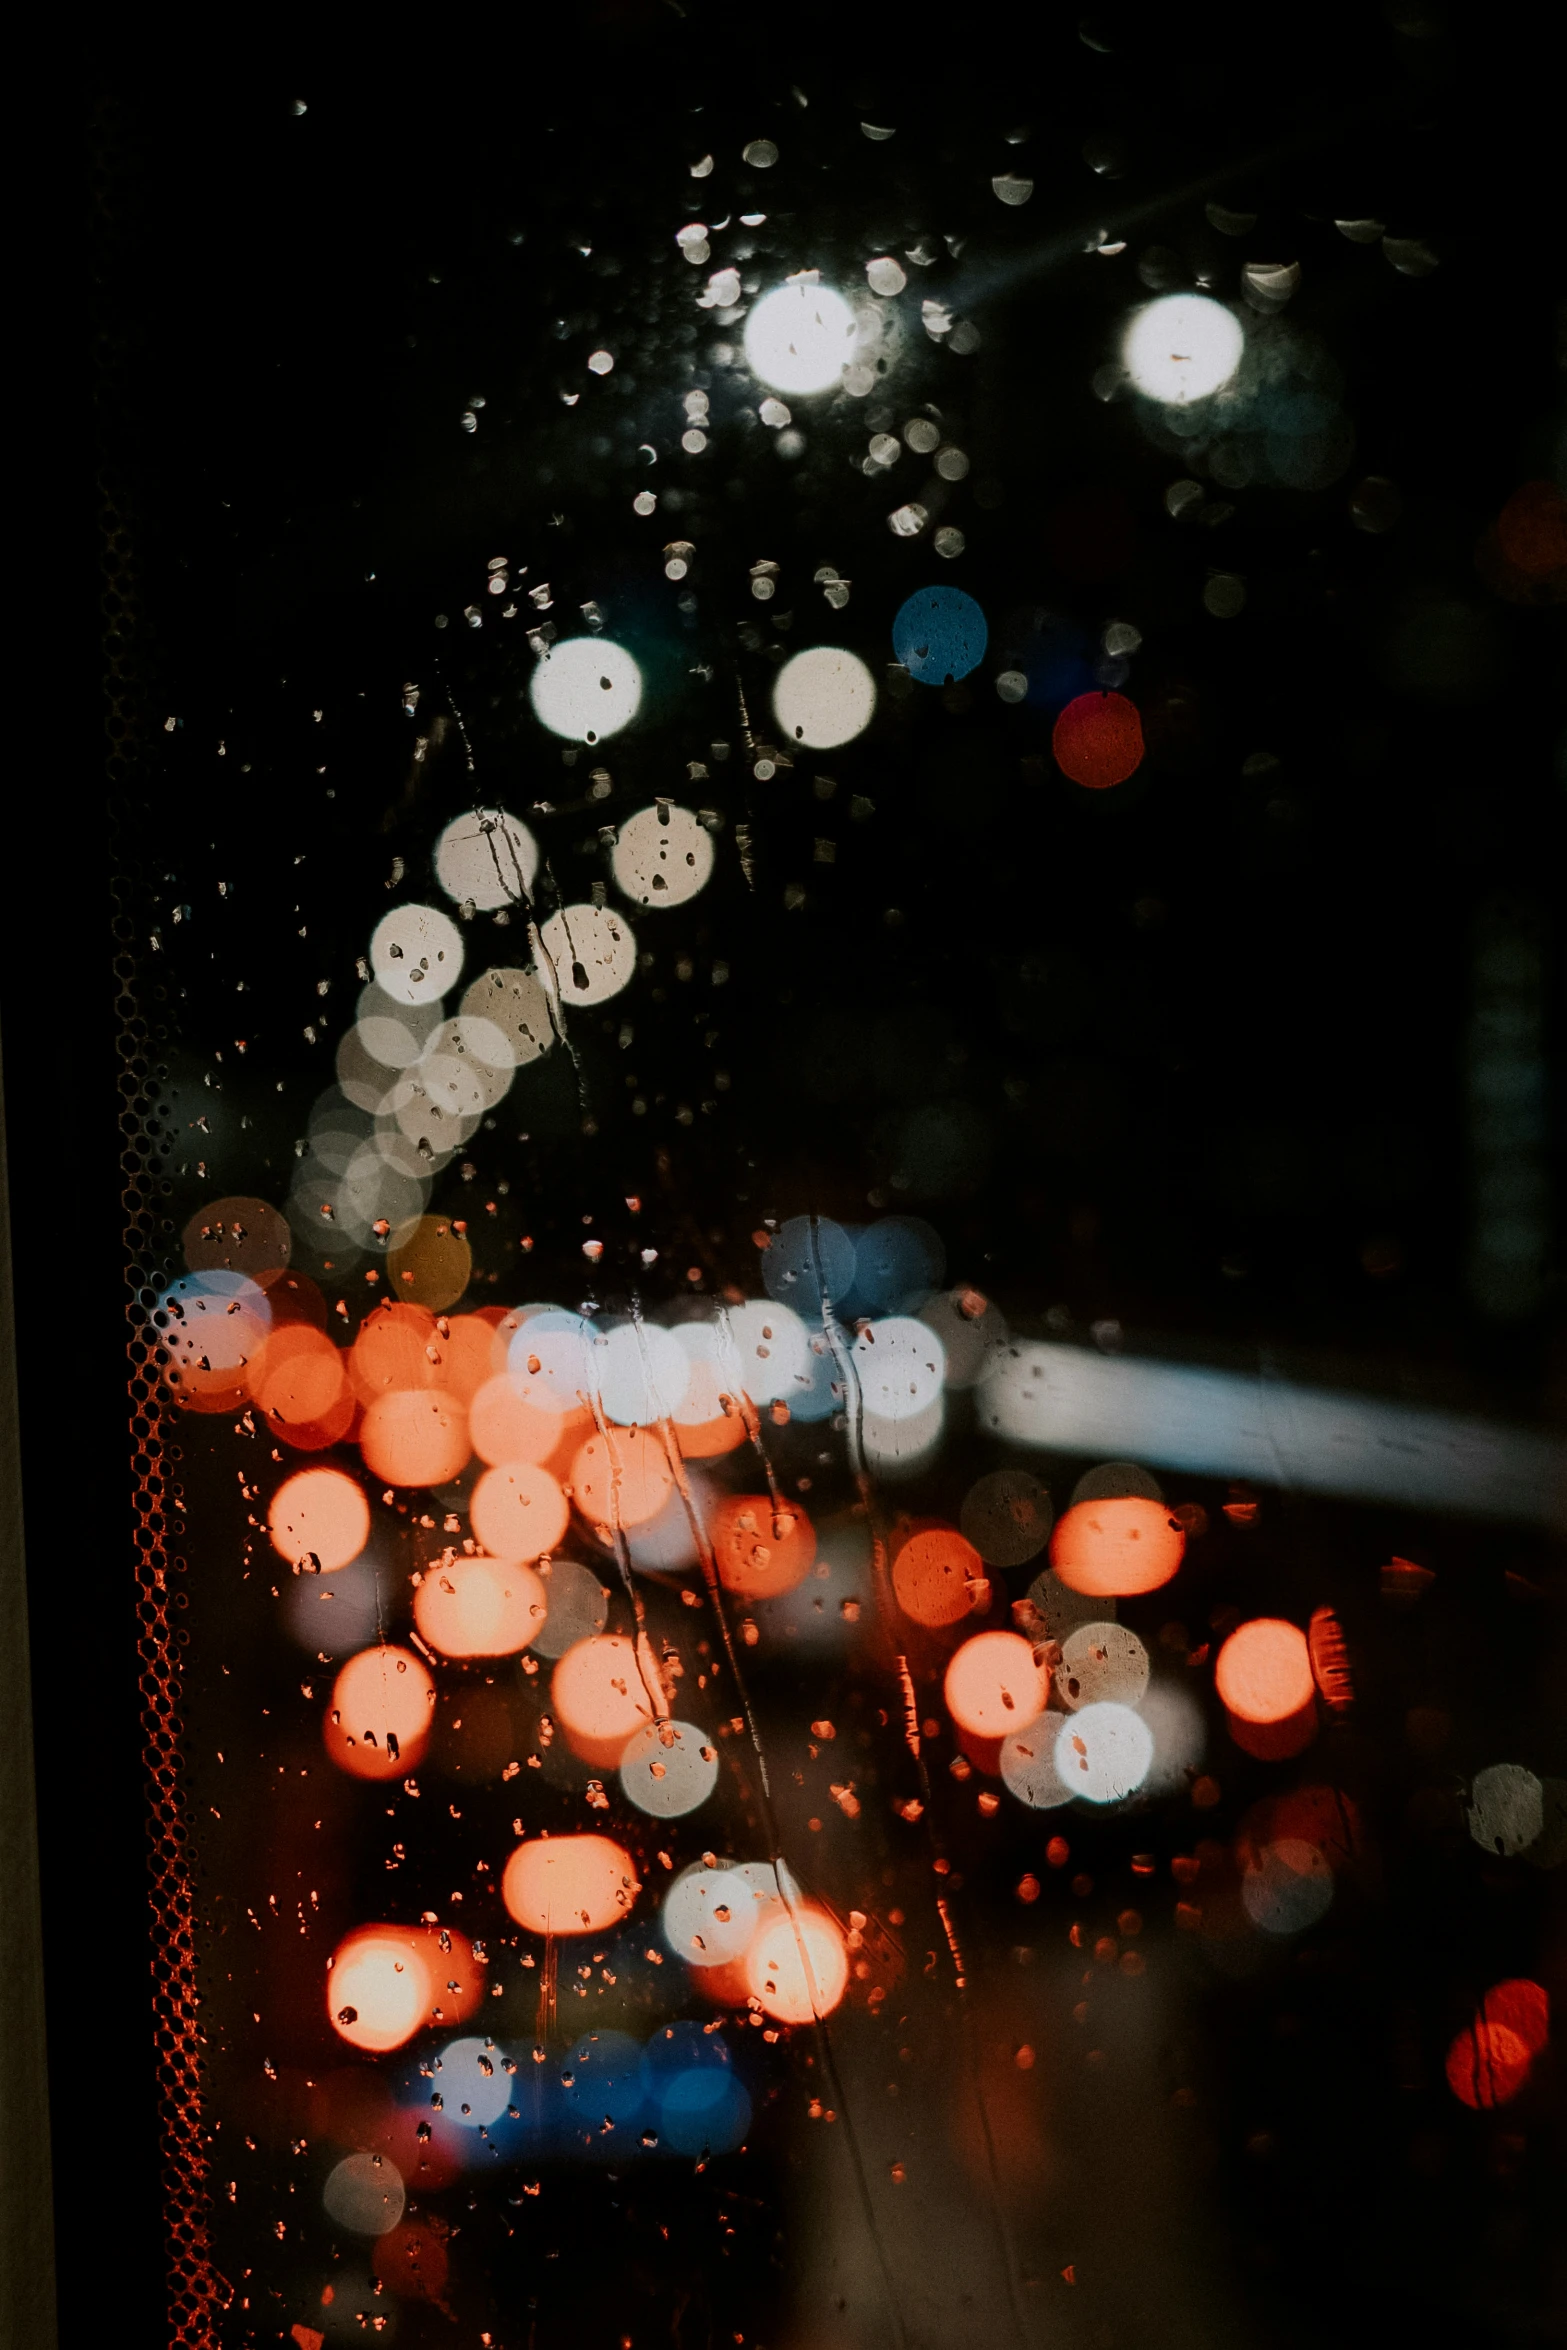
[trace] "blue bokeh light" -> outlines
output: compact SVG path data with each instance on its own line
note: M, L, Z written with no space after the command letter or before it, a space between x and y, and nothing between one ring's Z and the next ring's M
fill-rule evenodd
M916 681L935 687L962 679L980 664L988 644L988 627L982 607L964 591L947 585L918 589L900 608L893 622L892 639L895 655Z

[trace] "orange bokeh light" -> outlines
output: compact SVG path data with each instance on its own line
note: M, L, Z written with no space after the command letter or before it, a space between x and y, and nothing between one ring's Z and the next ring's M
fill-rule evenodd
M339 1945L327 1977L326 2003L333 2029L350 2045L383 2054L403 2045L425 2025L434 1999L428 1947L412 1929L373 1925L355 1931Z
M240 1273L269 1289L289 1263L293 1237L286 1218L274 1205L256 1198L241 1196L215 1200L189 1220L181 1237L185 1261L192 1272L221 1269Z
M426 1307L415 1303L389 1300L376 1307L362 1324L349 1353L349 1379L361 1403L368 1406L387 1393L426 1388L436 1385L439 1353L435 1317Z
M1258 1618L1239 1626L1222 1645L1215 1667L1215 1689L1227 1711L1243 1720L1261 1725L1286 1721L1314 1698L1315 1684L1306 1637L1297 1626L1282 1619Z
M353 1776L371 1780L400 1779L420 1762L427 1744L436 1695L435 1683L423 1662L410 1651L390 1644L359 1651L338 1672L324 1720L324 1739L330 1759Z
M249 1394L272 1430L297 1449L321 1449L345 1436L352 1422L355 1402L346 1374L344 1354L325 1333L307 1320L294 1320L274 1328L256 1352L248 1368Z
M743 1961L749 1991L772 2018L785 2024L802 2024L831 2013L841 2001L848 1982L848 1957L844 1940L833 1920L818 1908L796 1906L792 1913L782 1905L760 1925Z
M370 1534L370 1509L359 1482L342 1471L325 1467L297 1471L282 1484L273 1498L268 1511L268 1525L275 1550L297 1569L313 1561L322 1573L340 1569L359 1556Z
M501 1894L509 1915L527 1930L544 1936L598 1932L619 1924L628 1915L640 1889L633 1861L623 1847L605 1836L588 1834L533 1839L516 1848L505 1866Z
M433 1343L439 1359L435 1366L435 1382L470 1405L478 1392L489 1382L497 1369L495 1324L500 1318L498 1309L491 1309L450 1319L443 1336L439 1323Z
M1131 1495L1101 1500L1085 1500L1068 1509L1054 1527L1050 1545L1050 1563L1061 1582L1071 1589L1093 1597L1135 1596L1161 1587L1172 1579L1181 1565L1185 1544L1185 1532L1163 1504L1143 1496Z
M635 1642L621 1635L599 1634L574 1644L556 1663L551 1686L551 1707L574 1752L583 1759L610 1768L617 1766L629 1737L665 1711L658 1695L659 1684L649 1661L646 1671Z
M1046 1706L1050 1690L1049 1669L1036 1664L1031 1643L1012 1631L981 1632L962 1644L948 1662L943 1691L948 1711L960 1729L981 1740L1000 1739L1034 1721Z
M379 1481L394 1487L433 1487L446 1484L461 1473L470 1455L466 1410L455 1396L436 1388L384 1392L365 1411L359 1442L367 1468Z
M1454 2038L1447 2055L1445 2069L1450 2089L1464 2103L1477 2111L1509 2102L1525 2085L1532 2065L1529 2050L1516 2031L1501 2023L1477 2019Z
M902 1611L916 1622L935 1629L958 1622L988 1595L989 1587L981 1554L959 1533L950 1527L925 1527L912 1534L898 1550L892 1566L893 1590Z
M1281 1619L1259 1618L1239 1627L1222 1646L1215 1667L1215 1689L1226 1710L1228 1730L1235 1743L1260 1760L1284 1760L1302 1751L1314 1738L1318 1724L1315 1680L1307 1638L1296 1626Z
M816 1534L808 1515L795 1504L775 1503L767 1496L744 1494L723 1497L712 1511L709 1528L719 1578L726 1588L749 1601L775 1597L795 1588L808 1573L816 1558Z
M590 1437L575 1454L570 1474L574 1500L585 1518L597 1528L608 1530L645 1524L658 1515L674 1488L673 1473L661 1437L645 1429L612 1427Z
M569 1520L569 1509L560 1485L545 1467L523 1460L492 1466L478 1479L471 1498L470 1513L474 1536L494 1557L512 1560L534 1560L554 1550L564 1536Z
M414 1620L421 1637L437 1652L448 1657L499 1656L518 1653L532 1641L544 1623L548 1606L545 1585L528 1565L487 1557L470 1557L428 1567L414 1597Z
M678 1419L671 1422L679 1454L686 1459L715 1458L737 1449L744 1443L746 1435L744 1420L739 1411L720 1412L710 1418L695 1423Z
M569 1475L570 1462L595 1425L589 1408L579 1405L561 1413L523 1395L508 1375L489 1377L474 1395L470 1408L470 1431L474 1451L490 1466L522 1461L546 1465L562 1476ZM539 1383L531 1382L535 1398Z

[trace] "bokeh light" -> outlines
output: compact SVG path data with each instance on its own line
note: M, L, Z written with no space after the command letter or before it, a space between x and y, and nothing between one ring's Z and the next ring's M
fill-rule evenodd
M1063 1643L1062 1661L1056 1670L1054 1686L1069 1711L1104 1702L1139 1707L1149 1685L1150 1665L1147 1651L1135 1633L1117 1623L1101 1621L1078 1627Z
M601 1632L608 1619L608 1593L594 1572L577 1561L559 1557L541 1562L538 1571L546 1595L547 1611L543 1627L536 1633L532 1645L537 1654L558 1660L567 1650Z
M1451 2042L1444 2067L1451 2092L1475 2111L1509 2103L1526 2086L1532 2065L1529 2050L1517 2033L1505 2024L1489 2022L1478 2017Z
M310 1567L326 1574L346 1565L363 1551L370 1529L369 1504L359 1482L341 1470L323 1467L297 1471L280 1486L268 1508L268 1525L274 1549L294 1567Z
M1306 1931L1326 1914L1333 1900L1333 1873L1324 1853L1314 1844L1302 1838L1284 1837L1262 1846L1242 1873L1241 1899L1247 1915L1259 1929L1281 1938Z
M859 322L849 303L837 291L812 281L813 272L771 291L750 305L744 329L744 352L750 372L776 392L808 396L837 388L855 353Z
M1142 1786L1153 1760L1153 1736L1146 1721L1132 1708L1112 1701L1086 1706L1065 1721L1056 1736L1053 1758L1058 1775L1071 1794L1098 1805L1126 1800Z
M1485 2023L1502 2026L1514 2033L1532 2058L1542 2053L1549 2042L1550 2008L1549 1997L1543 1986L1529 1978L1511 1978L1498 1983L1488 1990L1481 2004L1480 2017Z
M362 2151L349 2155L336 2164L324 2184L322 2201L329 2218L352 2233L379 2238L400 2224L407 2203L403 2177L393 2162L382 2154Z
M448 823L437 842L434 859L437 878L446 894L459 905L470 903L480 912L529 901L539 862L538 844L529 829L503 809L478 809L465 812Z
M784 742L814 750L835 748L854 740L868 728L876 708L876 685L870 669L854 654L844 649L824 646L807 649L789 659L778 673L773 694L774 716Z
M331 1759L352 1776L370 1780L400 1779L417 1766L426 1750L436 1699L435 1682L423 1661L408 1649L380 1643L350 1658L336 1677L323 1724L324 1741Z
M1061 1718L1054 1713L1042 1713L1026 1728L1011 1733L1001 1741L998 1762L1003 1783L1018 1800L1033 1809L1053 1808L1070 1800L1075 1790L1063 1783L1055 1763L1055 1746Z
M1259 1760L1287 1760L1309 1745L1319 1729L1316 1689L1307 1640L1297 1627L1278 1619L1257 1619L1233 1632L1220 1650L1215 1669L1215 1689L1226 1709L1226 1725L1234 1742Z
M841 2001L848 1982L849 1960L842 1934L826 1912L811 1906L782 1907L763 1921L747 1949L744 1963L748 1986L766 2014L785 2024L803 2024L830 2014Z
M529 1645L544 1626L548 1601L542 1581L528 1566L498 1558L458 1558L426 1569L414 1597L414 1619L421 1638L441 1655L456 1658L515 1654Z
M1468 1818L1471 1837L1484 1848L1506 1858L1525 1852L1540 1835L1544 1825L1544 1795L1539 1777L1521 1765L1506 1763L1489 1766L1476 1774L1472 1784Z
M947 585L920 589L904 601L893 620L892 641L896 657L917 681L934 687L957 681L968 675L983 659L988 641L988 627L982 607L962 590Z
M392 1487L440 1487L458 1476L470 1457L466 1410L454 1396L434 1388L413 1390L395 1390L381 1396L365 1410L359 1440L366 1467L379 1482Z
M352 1426L355 1410L346 1356L323 1331L306 1322L292 1322L271 1331L247 1369L248 1393L271 1433L298 1450L320 1450L344 1437Z
M637 717L642 701L642 674L632 655L617 643L594 636L568 638L548 647L536 662L530 685L530 699L535 715L549 731L571 742L595 744L620 732Z
M327 2010L334 2031L349 2044L373 2053L384 2053L406 2044L425 2024L434 1997L428 1945L411 1929L372 1925L355 1931L339 1944L329 1969L326 1987Z
M1246 336L1236 313L1204 295L1171 294L1139 308L1129 325L1122 344L1122 361L1135 388L1147 397L1167 405L1182 406L1212 394L1229 381L1240 363Z
M1048 1669L1037 1663L1030 1643L1014 1632L989 1631L976 1634L961 1645L948 1662L944 1680L944 1698L949 1713L958 1727L981 1739L1000 1740L1034 1722L1047 1704L1050 1686Z
M636 952L635 937L624 917L611 909L580 902L566 907L548 917L540 930L540 948L550 989L564 1005L589 1006L610 1000L628 985L635 972Z
M962 1534L986 1563L1003 1569L1022 1566L1040 1553L1049 1537L1053 1512L1049 1490L1029 1471L1004 1468L981 1477L968 1489L959 1512Z
M714 855L712 837L691 810L663 800L634 814L622 824L611 853L611 867L617 888L638 905L655 908L675 907L698 895L712 874Z
M1052 752L1062 773L1085 789L1109 789L1127 780L1141 764L1145 748L1141 717L1135 705L1119 692L1102 690L1081 694L1066 704L1056 719L1052 733Z
M689 1377L689 1358L673 1334L655 1324L627 1321L598 1335L592 1351L592 1372L604 1417L625 1427L646 1427L669 1416L681 1404Z
M488 1468L474 1486L469 1509L475 1539L498 1559L532 1561L554 1550L563 1538L569 1522L569 1508L560 1484L547 1468L529 1461L513 1461Z
M781 1899L772 1870L764 1870L765 1883L753 1883L749 1874L732 1864L716 1868L698 1862L677 1874L664 1899L660 1926L667 1946L675 1956L700 1969L724 1967L744 1958L765 1911Z
M463 1017L486 1020L499 1031L510 1047L515 1067L523 1067L547 1053L555 1039L555 1029L546 992L535 972L508 966L492 967L470 985L460 1001Z
M161 1346L169 1359L166 1377L179 1402L203 1401L208 1394L228 1396L244 1392L246 1366L262 1347L273 1323L272 1307L263 1285L241 1272L218 1269L183 1275L161 1293L152 1315Z
M1306 1638L1297 1626L1277 1618L1255 1618L1239 1627L1224 1641L1215 1664L1215 1688L1229 1713L1255 1725L1284 1722L1315 1699L1315 1686Z
M573 1458L571 1481L575 1506L591 1524L612 1534L619 1529L644 1525L660 1513L674 1489L673 1471L661 1437L648 1429L611 1427L588 1438Z
M509 1915L526 1930L542 1935L571 1935L602 1931L621 1922L629 1913L640 1889L633 1861L623 1847L606 1836L585 1834L530 1839L513 1851L502 1877L502 1897Z
M951 1527L932 1527L915 1532L897 1549L892 1568L893 1591L903 1612L919 1624L935 1628L957 1623L990 1594L980 1552Z
M687 1815L706 1801L718 1781L718 1750L707 1733L688 1723L666 1720L650 1724L629 1739L620 1760L620 1782L627 1800L653 1818L671 1818Z
M1079 1503L1068 1509L1057 1523L1050 1544L1050 1565L1066 1588L1095 1597L1133 1596L1157 1589L1175 1577L1184 1556L1185 1534L1163 1505L1138 1494Z
M630 1737L664 1712L656 1672L645 1668L636 1643L623 1635L605 1634L582 1640L565 1652L555 1664L551 1687L551 1708L575 1753L588 1762L617 1768Z
M441 1311L460 1301L469 1286L474 1256L468 1239L454 1229L451 1217L424 1215L400 1236L396 1246L387 1253L388 1279L394 1284L398 1297Z
M434 1386L436 1381L439 1353L434 1313L422 1304L388 1300L373 1309L361 1325L348 1355L347 1370L356 1396L366 1406L388 1393Z
M798 1506L753 1493L723 1496L710 1513L708 1528L718 1574L725 1587L748 1602L776 1597L798 1586L809 1572L816 1558L816 1532L808 1515Z
M945 1354L940 1340L928 1325L912 1317L896 1316L868 1324L857 1333L852 1352L865 1412L885 1421L912 1421L941 1402L945 1373Z
M490 2040L463 2036L444 2045L434 2061L433 2071L438 2081L444 2115L456 2126L476 2130L498 2121L506 2109L510 2093L503 2052Z
M423 1005L443 997L459 978L463 960L462 937L455 924L441 910L424 904L408 903L392 908L377 925L370 941L370 963L376 981L387 996L402 1004Z
M191 1217L182 1234L182 1248L188 1270L196 1274L223 1271L245 1276L267 1290L289 1264L293 1239L286 1219L273 1204L244 1195L215 1200Z

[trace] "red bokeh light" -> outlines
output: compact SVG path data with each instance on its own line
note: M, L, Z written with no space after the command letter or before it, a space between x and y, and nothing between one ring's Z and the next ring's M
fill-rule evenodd
M1145 749L1142 722L1137 709L1124 695L1111 691L1095 691L1076 697L1060 712L1053 731L1052 748L1058 766L1067 777L1087 789L1107 789L1126 781L1141 764Z
M1520 2092L1528 2079L1531 2063L1529 2050L1517 2033L1506 2025L1477 2019L1454 2038L1446 2058L1446 2076L1453 2093L1469 2107L1479 2110L1507 2103Z

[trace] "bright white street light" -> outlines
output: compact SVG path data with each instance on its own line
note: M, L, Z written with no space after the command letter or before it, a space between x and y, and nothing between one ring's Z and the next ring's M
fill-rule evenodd
M1185 405L1209 395L1229 381L1241 359L1245 337L1239 318L1223 304L1202 295L1175 293L1140 308L1129 325L1123 346L1123 361L1134 386L1147 396L1168 405Z
M806 281L794 281L761 297L748 312L744 334L745 356L752 373L776 391L803 396L835 389L854 354L858 323L850 304L833 289Z

